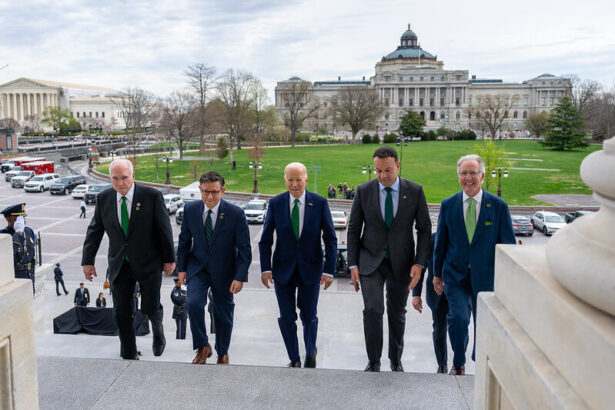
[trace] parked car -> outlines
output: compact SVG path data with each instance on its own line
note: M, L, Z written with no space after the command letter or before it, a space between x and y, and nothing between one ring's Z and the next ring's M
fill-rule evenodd
M181 207L183 203L181 198L180 195L176 194L167 194L163 196L165 205L169 214L170 215L175 212Z
M183 203L182 205L176 212L175 216L175 220L177 225L181 225L182 224L184 208L184 207Z
M593 213L594 212L588 211L578 210L578 211L571 213L566 213L565 215L565 219L566 223L570 223L574 221L576 219L582 216Z
M86 194L85 192L84 199L84 201L88 204L95 204L97 196L99 193L112 186L111 184L100 184L98 185L91 185L88 190Z
M22 170L21 166L15 166L6 171L5 177L5 181L9 182L15 176L21 172Z
M34 171L21 171L11 179L11 187L14 188L23 188L26 182L30 181L36 174Z
M86 182L86 178L81 175L74 175L60 178L54 182L51 186L49 190L51 194L61 194L66 195L78 186Z
M91 185L85 184L81 184L76 187L72 190L71 195L73 198L78 199L84 198L84 197L88 190Z
M349 277L350 273L348 265L347 244L343 243L337 243L337 254L335 266L335 272L332 274L336 277ZM325 251L324 246L322 246L323 256Z
M558 213L544 211L540 211L535 213L532 217L532 223L535 229L540 231L549 236L556 232L560 229L566 225L565 220Z
M46 190L50 189L51 185L59 178L59 174L42 174L34 177L24 185L24 190L27 192L42 192Z
M347 227L348 223L348 217L345 211L331 211L332 221L333 219L333 224L335 229L344 229Z
M246 219L248 223L264 223L265 218L267 213L267 201L258 199L253 199L246 204L244 208Z
M513 230L515 235L525 235L532 236L534 229L530 218L520 215L511 215Z

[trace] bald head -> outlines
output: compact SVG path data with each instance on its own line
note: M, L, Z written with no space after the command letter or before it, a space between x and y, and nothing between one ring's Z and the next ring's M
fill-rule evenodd
M111 181L115 190L122 195L126 195L131 188L134 182L134 174L133 167L131 162L125 159L117 159L113 160L109 168L110 172Z

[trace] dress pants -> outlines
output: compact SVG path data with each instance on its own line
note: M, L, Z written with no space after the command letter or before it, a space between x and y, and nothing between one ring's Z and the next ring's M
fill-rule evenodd
M383 341L384 290L386 286L386 302L389 331L389 341L388 356L392 363L400 363L403 354L407 299L409 295L408 285L410 281L400 281L394 277L391 264L389 259L385 258L379 267L369 275L360 276L361 289L364 303L363 317L364 331L368 361L373 362L379 361L382 355Z
M474 318L474 336L476 336L476 294L472 289L469 275L460 281L449 278L444 282L444 290L447 296L449 304L448 323L448 328L451 345L454 354L453 359L453 366L458 367L464 366L466 361L466 350L469 339L468 328L470 321L470 312ZM474 355L475 341L472 357L474 361Z
M440 297L440 299L437 304L432 310L432 322L433 330L432 334L434 350L435 355L437 360L438 366L447 366L447 316L449 309L448 299L444 293Z
M186 337L186 323L187 319L186 316L181 317L183 318L179 318L175 319L176 323L176 339L185 339Z
M210 274L204 269L191 277L187 283L187 309L190 321L190 325L193 341L193 349L198 349L205 346L209 346L208 337L205 324L205 307L207 303L208 290L211 288L213 297L213 318L215 322L215 349L218 355L221 356L228 354L232 334L234 311L234 304L233 295L229 290L230 286L224 289L217 289L213 284Z
M134 317L135 313L133 299L133 295L137 278L127 262L124 262L118 274L110 284L114 306L113 311L114 318L118 327L121 346L121 356L125 358L130 358L136 356L137 352L134 327ZM139 280L141 299L141 309L151 322L154 333L158 327L162 325L163 313L163 308L160 301L161 271L157 274L153 274L143 280Z
M60 283L65 293L67 292L66 288L65 287L64 281L62 277L58 278L60 279L55 280L56 290L57 295L59 296L60 295L59 288Z
M298 307L300 312L300 316L303 326L303 333L306 352L306 357L312 357L315 353L318 326L317 307L319 295L320 283L319 281L314 284L308 285L302 283L299 272L296 269L288 283L284 284L274 280L274 286L280 314L278 322L288 355L291 361L296 361L300 359L297 335L297 317L296 308Z

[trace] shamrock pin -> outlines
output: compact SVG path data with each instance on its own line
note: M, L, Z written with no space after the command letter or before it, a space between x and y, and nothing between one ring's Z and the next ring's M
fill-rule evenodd
M486 221L485 224L485 226L489 226L493 224L492 223L491 221Z
M136 203L136 207L135 210L138 211L140 210L141 203Z
M220 220L224 218L224 213L220 213L219 216L218 220L219 218Z
M487 208L490 208L491 206L490 202L489 204L488 202L486 205Z

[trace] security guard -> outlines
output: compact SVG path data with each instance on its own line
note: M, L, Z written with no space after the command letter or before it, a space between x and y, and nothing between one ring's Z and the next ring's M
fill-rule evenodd
M14 225L16 220L19 215L25 215L25 203L20 203L22 204L18 204L10 206L1 211L7 222L7 226L0 231L0 233L5 233L13 236L15 233Z
M171 293L171 299L174 305L172 318L175 319L177 328L176 333L176 339L186 339L186 332L187 314L185 310L185 305L187 298L187 292L181 288L181 283L177 277L174 278L175 286Z
M25 226L25 221L22 215L19 215L16 219L14 226L15 233L13 236L13 251L15 275L16 278L30 279L32 281L33 293L35 292L35 258L36 254L35 249L35 235L31 228Z

